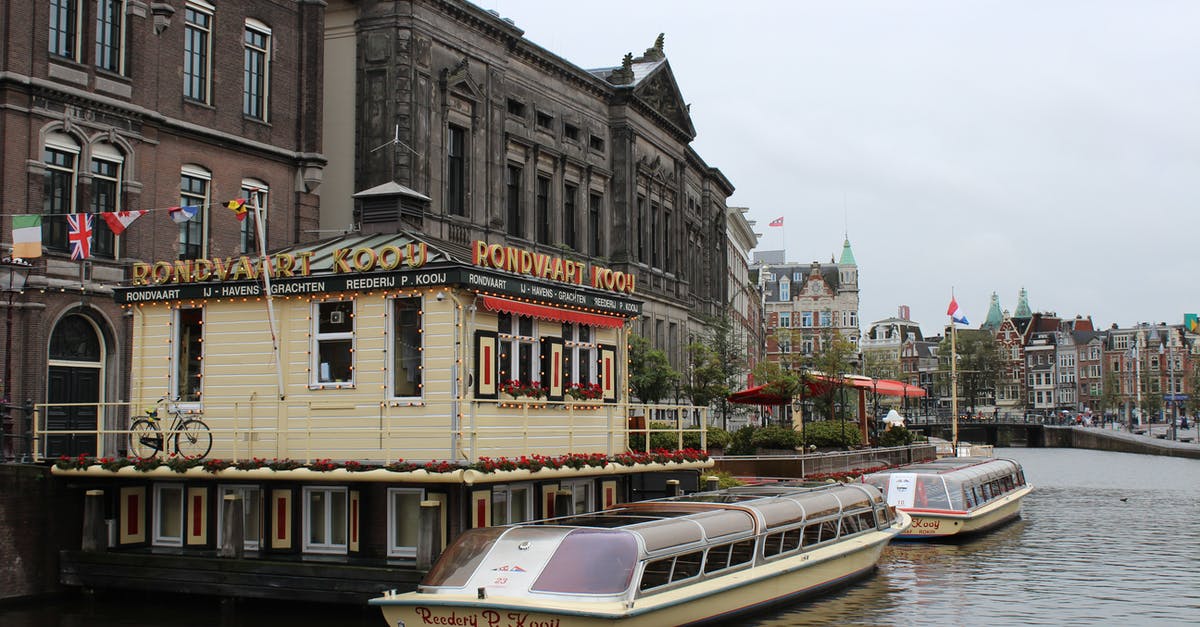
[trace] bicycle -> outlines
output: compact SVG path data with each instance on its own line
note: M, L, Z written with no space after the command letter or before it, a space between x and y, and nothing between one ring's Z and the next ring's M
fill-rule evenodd
M174 445L174 454L190 458L204 458L212 448L212 438L211 431L205 422L197 418L187 418L177 405L172 409L173 419L169 428L163 431L158 414L158 408L166 400L165 396L157 400L154 406L145 410L146 416L135 421L130 427L131 451L137 458L146 459L156 456L160 451L171 455L169 448Z

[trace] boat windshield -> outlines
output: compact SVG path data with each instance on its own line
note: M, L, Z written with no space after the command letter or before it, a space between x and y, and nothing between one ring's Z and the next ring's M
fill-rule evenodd
M461 587L466 585L475 571L499 536L507 529L503 527L489 527L469 530L463 533L438 560L422 581L420 585L429 586Z
M570 532L562 541L531 588L532 591L543 592L583 594L616 594L624 591L629 587L638 559L638 544L633 534L623 531L595 529L577 529Z

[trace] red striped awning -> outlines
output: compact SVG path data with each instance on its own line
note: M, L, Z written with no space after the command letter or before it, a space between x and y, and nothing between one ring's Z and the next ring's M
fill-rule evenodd
M571 322L591 326L618 328L624 326L626 320L620 317L590 313L580 311L511 300L490 296L481 296L483 307L489 310L533 317L538 319L565 322Z

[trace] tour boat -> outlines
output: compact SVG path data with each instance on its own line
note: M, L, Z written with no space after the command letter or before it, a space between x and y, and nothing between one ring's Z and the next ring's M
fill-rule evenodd
M789 602L850 582L872 572L885 544L909 527L909 517L887 506L880 491L866 484L776 484L741 487L621 505L596 513L507 526L476 528L459 536L433 566L415 592L388 593L369 602L381 608L390 626L451 625L554 627L603 625L646 626L707 624Z
M1022 498L1031 492L1033 487L1027 484L1021 467L1015 460L999 458L963 457L948 457L929 462L909 465L866 475L861 479L864 483L875 486L885 494L889 505L910 515L912 522L911 528L897 537L904 540L948 538L983 532L1019 517Z

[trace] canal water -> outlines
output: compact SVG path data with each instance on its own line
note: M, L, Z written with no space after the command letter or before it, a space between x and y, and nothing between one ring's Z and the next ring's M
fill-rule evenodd
M875 626L880 625L1162 625L1197 624L1200 612L1200 460L1068 449L997 449L997 455L1019 460L1036 491L1025 500L1022 519L983 537L955 544L896 543L885 549L877 574L832 594L767 615L741 620L735 624L768 627L803 625ZM379 613L367 608L247 601L228 603L201 597L157 597L136 593L102 594L0 608L0 625L7 627L61 626L66 627L259 627L282 625L297 627L384 627Z

